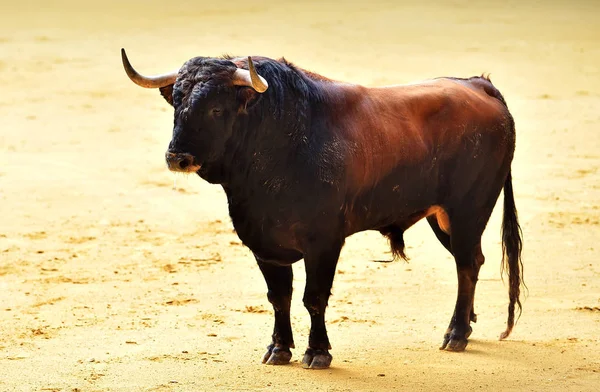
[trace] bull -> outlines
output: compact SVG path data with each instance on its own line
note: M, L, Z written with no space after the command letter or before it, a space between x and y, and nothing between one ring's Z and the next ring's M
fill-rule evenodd
M230 217L239 239L252 251L268 287L267 297L274 310L274 331L262 363L277 365L289 363L294 342L290 321L292 290L292 264L304 258L306 281L303 302L312 320L308 345L302 361L304 368L328 369L333 357L324 319L338 259L346 238L359 231L376 230L388 238L394 256L405 258L403 232L424 217L442 245L451 253L456 263L458 286L456 305L440 349L463 352L477 318L474 309L474 294L480 268L484 262L480 240L500 193L504 191L502 230L502 266L509 278L508 324L500 339L508 337L515 323L515 305L521 312L520 291L522 283L522 236L513 194L511 168L515 147L515 125L502 95L487 77L456 78L442 77L414 84L372 88L339 82L305 70L283 59L275 60L263 57L190 58L178 71L150 77L136 73L122 49L122 61L128 77L141 87L156 88L174 109L174 129L165 159L170 171L195 173L211 184L220 184L227 196Z

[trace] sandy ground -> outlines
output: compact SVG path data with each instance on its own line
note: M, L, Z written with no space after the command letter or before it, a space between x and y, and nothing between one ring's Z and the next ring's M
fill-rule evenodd
M105 0L101 2L21 0L0 5L0 391L385 390L555 390L596 391L600 389L600 106L600 3L591 1L539 2L506 1L488 5L459 0L432 5L422 1L407 5L393 1L288 3L263 1L215 3ZM375 263L391 258L385 240L376 233L362 233L349 238L340 260L327 319L335 358L331 370L305 371L300 365L310 321L301 303L304 274L301 262L295 269L296 292L292 312L297 347L291 366L267 367L259 363L271 335L272 318L262 277L251 256L232 231L222 190L194 176L177 177L176 189L162 159L171 135L172 111L157 92L136 87L124 76L119 57L119 48L126 47L134 65L145 74L172 70L194 55L255 54L286 58L330 77L370 85L402 83L444 75L469 76L488 72L507 100L517 124L517 150L513 168L514 187L525 238L524 263L529 292L521 319L508 341L497 341L506 319L507 288L500 278L500 207L496 209L484 237L485 261L475 301L479 318L466 352L458 354L438 350L454 304L456 285L454 263L423 221L406 233L410 262Z

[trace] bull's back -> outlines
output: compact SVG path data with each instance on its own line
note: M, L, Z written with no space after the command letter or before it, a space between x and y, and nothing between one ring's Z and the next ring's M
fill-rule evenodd
M452 155L458 154L463 147L466 139L477 137L493 137L493 132L502 133L502 126L508 115L506 107L500 100L488 94L477 79L474 83L465 80L437 79L416 84L367 89L362 90L364 97L344 121L342 132L347 144L354 147L350 152L349 182L362 186L375 184L399 166L410 167L420 167L432 159L436 152Z

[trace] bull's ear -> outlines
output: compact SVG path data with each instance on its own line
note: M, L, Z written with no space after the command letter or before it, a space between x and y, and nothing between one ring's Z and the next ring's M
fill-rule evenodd
M260 93L256 92L253 88L247 87L240 87L237 94L237 98L240 104L240 112L246 112L250 108L256 103L257 103L260 98Z
M172 84L159 88L161 94L170 105L173 106L173 84Z

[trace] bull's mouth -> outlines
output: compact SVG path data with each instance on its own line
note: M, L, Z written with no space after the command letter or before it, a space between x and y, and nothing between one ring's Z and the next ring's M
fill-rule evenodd
M197 172L202 166L196 162L193 155L185 153L177 153L167 152L165 157L169 171L178 172L190 173Z

